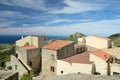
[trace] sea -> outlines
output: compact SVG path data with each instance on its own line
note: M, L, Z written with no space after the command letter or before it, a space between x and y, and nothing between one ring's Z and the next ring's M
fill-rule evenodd
M0 44L12 44L16 42L14 41L21 39L21 35L0 35ZM65 36L59 36L55 35L57 36L49 35L47 37L48 40L61 39L67 37ZM26 34L25 36L27 36Z

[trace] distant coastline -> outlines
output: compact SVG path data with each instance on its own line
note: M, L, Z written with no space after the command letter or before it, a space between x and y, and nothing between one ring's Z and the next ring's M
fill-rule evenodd
M21 35L0 35L0 44L10 44L15 43L15 41L20 39L21 37ZM48 40L59 39L67 37L65 36L60 36L54 35L56 36L50 35L46 35L48 39ZM27 36L26 34L25 36Z

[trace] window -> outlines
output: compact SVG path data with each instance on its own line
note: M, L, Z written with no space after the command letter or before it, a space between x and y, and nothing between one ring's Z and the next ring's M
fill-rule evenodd
M44 40L46 41L47 39L45 36Z
M33 62L33 60L31 58L29 65L32 66Z
M5 65L5 63L3 62L1 62L1 67L4 67Z
M12 70L12 66L8 66L8 68L7 66L8 70Z
M55 67L51 66L51 71L54 72L54 68Z
M32 61L30 61L30 66L32 66Z
M61 71L61 74L63 74L63 71Z
M15 70L17 70L17 65L15 65Z
M42 52L42 48L40 48L40 54Z
M119 75L120 73L116 72L113 72L113 75Z
M15 54L16 58L18 58L18 53Z

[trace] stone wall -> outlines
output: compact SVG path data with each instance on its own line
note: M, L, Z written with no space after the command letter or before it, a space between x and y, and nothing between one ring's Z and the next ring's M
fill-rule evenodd
M10 62L6 62L6 66L7 68L11 67L13 71L15 71L19 72L19 76L22 77L23 74L28 73L28 71L21 63L15 56L11 55L11 61Z
M17 47L16 52L17 55L18 53L18 58L22 60L26 63L27 63L27 51L24 49L18 46L15 47Z
M16 46L24 46L27 42L29 45L33 45L39 48L40 48L46 44L47 43L47 39L46 36L26 36L28 37L21 38L21 39L16 41Z
M66 46L65 46L62 48L58 50L57 51L57 58L59 59L71 56L75 54L74 49L74 43L71 44Z
M27 64L34 70L32 71L36 71L39 67L40 63L40 56L39 49L34 49L32 50L28 50L27 53Z
M42 69L41 76L44 77L54 75L56 75L57 62L56 64L57 60L56 62L57 58L56 57L57 51L50 50L44 49L42 49ZM54 71L53 69L54 67Z

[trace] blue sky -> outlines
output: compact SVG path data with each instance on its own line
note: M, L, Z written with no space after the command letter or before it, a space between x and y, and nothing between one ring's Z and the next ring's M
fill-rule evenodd
M88 35L95 35L108 36L114 33L120 33L120 4L119 6L120 0L0 0L0 35L8 35L6 34L16 35L20 34L20 35L24 34L41 35L68 35L76 32L80 32L85 34Z

